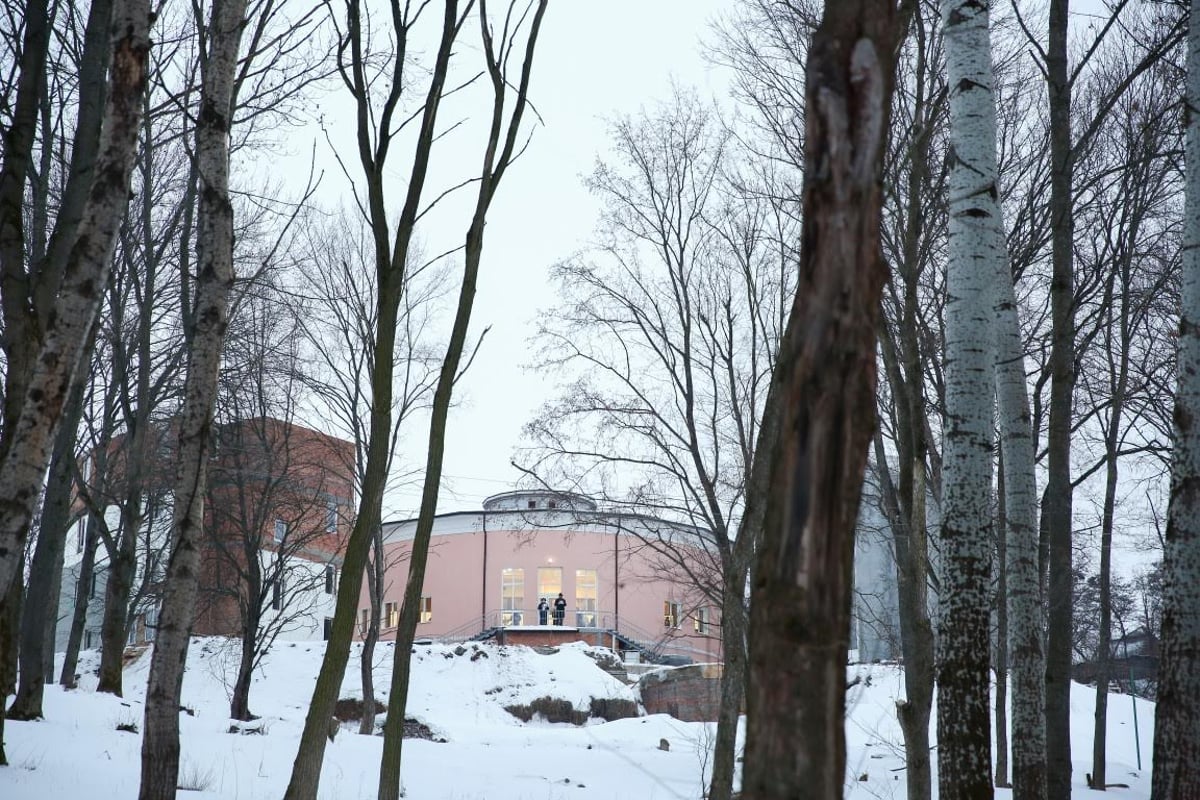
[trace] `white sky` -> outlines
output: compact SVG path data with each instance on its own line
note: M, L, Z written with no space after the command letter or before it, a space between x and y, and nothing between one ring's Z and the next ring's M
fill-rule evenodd
M491 325L478 358L456 390L456 407L451 411L439 511L478 508L483 497L511 489L520 474L508 463L520 441L521 428L551 392L551 383L528 370L537 314L557 299L548 279L550 266L586 246L597 219L597 202L581 184L608 143L607 118L632 113L669 95L671 81L697 88L702 95L723 96L722 82L701 53L701 38L711 36L709 24L725 5L719 0L555 0L546 13L536 55L531 96L543 123L533 128L533 144L504 177L488 219L484 256L472 324L473 335ZM481 155L479 134L467 125L439 144L425 191L426 200L477 169ZM287 149L306 160L315 140L318 161L326 168L318 203L333 209L346 185L322 135L310 128L301 136L289 137ZM459 245L468 219L463 199L434 215L420 233L428 255ZM353 118L343 110L339 89L319 100L320 109L352 171L359 169L352 155L353 130L349 124L337 129L330 120ZM428 422L421 418L407 427L402 452L409 468L423 466ZM408 516L419 507L420 486L394 489L385 500L385 517ZM407 147L397 147L389 161L396 179L387 187L393 211L399 207L409 164ZM479 121L491 106L472 106L462 97L441 111L442 127L469 114ZM455 51L461 63L477 63L478 23L470 20ZM457 296L457 279L441 316L448 332ZM457 276L462 263L455 262L451 273Z

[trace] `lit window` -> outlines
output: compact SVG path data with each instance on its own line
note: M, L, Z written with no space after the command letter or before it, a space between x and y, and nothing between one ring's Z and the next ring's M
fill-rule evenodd
M695 632L701 634L707 634L709 622L709 610L706 606L697 609L693 619Z
M664 602L664 627L671 628L678 628L680 624L680 619L682 615L681 602L668 600Z
M521 625L523 617L524 595L524 570L520 568L504 568L502 572L501 586L502 590L501 607L501 625Z
M597 571L593 569L581 569L576 571L576 601L576 627L595 627L598 589Z
M287 525L285 521L281 519L276 519L274 523L274 541L278 543L283 541L286 536L287 530Z
M399 618L399 611L398 604L394 602L385 603L385 616L386 622L385 627L390 628L394 628L398 626Z
M432 621L432 602L431 597L421 597L419 601L420 617L419 621L422 623L427 623Z

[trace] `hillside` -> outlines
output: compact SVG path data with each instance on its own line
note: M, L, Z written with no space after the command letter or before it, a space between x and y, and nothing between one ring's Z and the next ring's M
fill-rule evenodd
M414 649L413 681L407 715L428 727L435 740L410 739L405 743L404 789L413 800L659 800L701 797L704 743L712 736L710 727L659 715L606 722L594 719L581 726L534 719L525 724L504 709L548 696L570 701L576 709L589 707L591 697L635 701L634 691L599 668L581 644L544 655L523 647L421 645ZM181 714L183 745L182 785L195 789L179 796L233 800L278 800L287 784L307 701L321 660L322 643L282 643L267 655L251 692L251 708L261 716L262 734L229 734L227 685L232 679L236 654L223 639L200 639L192 643L182 700L195 714ZM77 692L47 686L46 721L33 723L9 722L5 731L11 767L0 771L0 798L36 800L102 797L133 800L137 794L140 735L116 730L118 725L140 724L148 655L144 654L126 669L127 699L93 693L86 673ZM899 735L892 708L902 680L895 666L851 667L862 679L848 694L848 799L905 797ZM341 800L375 797L381 738L356 735L351 724L327 748L320 797ZM1136 800L1149 797L1149 735L1153 728L1152 705L1138 701L1145 770L1136 774L1129 698L1114 696L1111 706L1110 780L1132 785L1119 796ZM1091 693L1077 685L1073 704L1076 753L1090 753ZM358 650L353 651L342 697L359 697ZM374 672L377 685L385 688L390 675L391 648L381 647ZM1084 760L1076 763L1077 796L1084 797ZM95 667L96 653L87 653L80 669ZM669 751L658 749L662 738L669 741Z

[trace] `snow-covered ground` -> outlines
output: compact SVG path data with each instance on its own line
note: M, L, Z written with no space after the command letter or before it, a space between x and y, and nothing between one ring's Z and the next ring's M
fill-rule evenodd
M655 800L700 798L712 726L657 715L607 722L594 719L583 725L518 720L503 708L549 695L587 709L591 698L636 699L636 691L600 670L583 645L568 646L548 655L523 647L417 645L415 649L408 713L447 741L406 740L402 780L407 797L416 800ZM251 691L251 709L262 718L263 735L229 734L228 697L237 655L222 639L202 639L192 643L182 701L195 715L181 714L182 750L181 799L279 800L287 783L304 715L323 651L322 643L279 643L267 656ZM117 731L117 725L141 725L148 654L129 665L125 673L126 699L93 693L88 671L97 664L94 651L81 660L81 689L71 692L47 686L46 721L6 723L9 768L0 769L0 799L17 800L131 799L137 797L140 734ZM862 680L849 692L847 798L905 798L899 731L893 706L902 689L902 676L895 666L851 667ZM381 737L357 735L355 725L346 727L327 748L319 796L341 800L375 798ZM1110 701L1109 782L1131 784L1120 797L1138 800L1149 797L1150 734L1153 728L1153 705L1138 701L1144 770L1136 770L1130 699L1114 695ZM1076 685L1073 700L1076 796L1083 797L1092 728L1092 692ZM386 691L392 656L391 646L380 646L375 661L375 686ZM342 697L361 697L357 645L343 685Z

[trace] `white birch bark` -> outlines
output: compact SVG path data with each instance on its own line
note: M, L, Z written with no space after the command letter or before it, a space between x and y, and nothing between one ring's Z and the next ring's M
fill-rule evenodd
M62 284L35 360L22 407L11 434L11 444L0 466L0 587L7 588L21 566L26 539L68 393L87 336L96 318L108 276L113 240L128 201L130 177L142 110L141 98L146 84L150 17L148 0L118 0L113 11L113 52L102 136L95 175L66 263Z
M197 599L208 454L221 353L228 320L228 298L233 282L233 210L229 196L229 137L232 120L232 96L241 36L245 23L247 0L213 0L206 63L203 70L200 105L196 125L196 162L200 179L195 313L193 317L183 409L180 414L172 530L172 548L147 689L139 800L173 800L176 795L180 756L178 711L185 662Z
M1003 255L997 253L998 215L995 180L995 121L986 0L943 0L941 6L950 94L949 242L945 320L945 399L942 542L942 582L937 673L938 692L939 796L944 800L992 796L989 649L991 539L990 520L992 405L992 332L995 264Z
M1155 724L1152 793L1153 800L1187 800L1200 796L1200 424L1200 214L1200 0L1192 0L1187 49L1186 110L1186 172L1182 264L1182 287L1171 486L1164 560L1164 591L1158 700Z
M1012 783L1014 800L1043 800L1046 795L1045 659L1042 644L1043 625L1038 566L1038 539L1035 453L1022 344L1011 270L1006 256L1000 211L997 207L998 230L996 236L995 377L1000 438L1004 468L1006 551L1008 624L1012 679Z
M1004 479L1006 542L1007 597L1003 598L1008 610L1008 645L1010 649L1012 726L1012 786L1014 800L1044 800L1046 792L1045 658L1042 643L1043 624L1038 563L1039 540L1034 441L1023 352L1012 273L1007 253L1002 210L998 200L998 172L996 162L995 96L990 84L986 90L994 121L988 132L980 132L979 142L988 151L974 165L982 180L987 176L994 188L980 203L989 207L992 220L992 271L994 283L994 372ZM990 37L976 55L991 74Z

